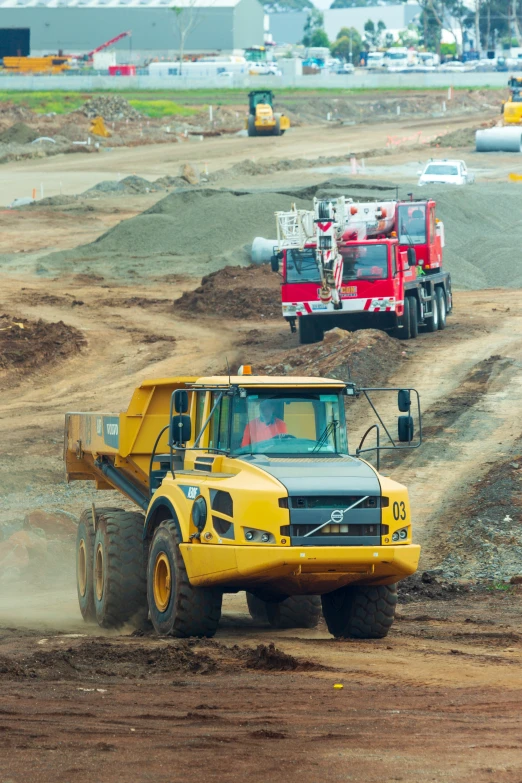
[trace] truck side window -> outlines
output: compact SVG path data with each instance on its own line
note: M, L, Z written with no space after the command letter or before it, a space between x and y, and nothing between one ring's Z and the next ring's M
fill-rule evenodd
M203 414L206 396L206 392L198 391L196 399L196 410L195 431L194 436L196 439L200 432L203 421Z
M228 438L230 407L230 397L224 396L214 413L209 426L210 427L209 446L210 449L215 448L224 449L228 447ZM212 394L211 406L213 407L220 393L214 391Z

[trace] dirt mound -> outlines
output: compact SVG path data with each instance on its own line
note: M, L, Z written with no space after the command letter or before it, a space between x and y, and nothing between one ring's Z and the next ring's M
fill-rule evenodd
M404 345L381 331L370 329L350 333L337 328L326 333L323 342L306 346L301 346L275 355L270 363L255 368L260 374L275 375L299 375L328 377L346 381L352 380L359 384L370 385L386 382L391 373L404 361ZM249 341L248 334L245 342Z
M91 118L100 116L107 121L132 120L138 120L142 118L142 114L132 107L123 97L116 95L98 95L88 100L80 109L84 116Z
M0 142L7 144L11 143L24 144L30 143L40 136L38 132L32 129L22 122L18 122L0 133Z
M256 235L270 237L275 235L274 211L290 208L289 195L270 192L238 192L210 189L185 189L175 191L138 216L122 222L108 231L91 244L78 247L74 250L51 254L45 258L45 266L62 268L72 262L88 260L92 271L115 275L123 273L137 260L146 260L140 264L141 273L157 275L164 272L180 272L198 277L229 265L247 265L250 261L250 244ZM297 207L308 207L310 202L297 199Z
M86 191L83 195L87 195L96 193L141 194L165 189L158 187L152 182L136 175L131 175L119 181L110 180L101 182Z
M433 147L448 147L453 148L466 147L475 148L475 137L477 129L491 128L496 124L496 120L494 121L479 124L478 122L471 126L448 132L438 136L429 143Z
M7 370L27 371L62 360L80 351L85 344L85 340L80 331L62 322L50 323L40 320L36 322L14 316L3 314L0 318L0 371Z
M274 642L267 645L261 644L256 648L245 651L245 664L247 668L259 670L282 671L296 670L319 669L324 668L309 661L299 660L293 656L283 652L274 646Z
M175 303L175 309L183 312L192 317L200 317L204 315L238 319L258 319L262 318L273 319L281 317L280 296L280 278L271 271L270 267L253 265L246 268L234 267L226 267L203 278L200 287L193 291L184 293Z
M452 600L459 597L464 593L468 593L470 589L469 586L446 580L442 576L442 570L436 570L417 573L399 582L398 587L399 599L402 604L425 600Z

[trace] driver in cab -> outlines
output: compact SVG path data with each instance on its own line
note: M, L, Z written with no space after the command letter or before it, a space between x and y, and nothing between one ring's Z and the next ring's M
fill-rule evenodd
M275 416L275 405L273 401L269 399L263 399L260 404L260 416L248 422L245 428L242 440L241 446L245 446L274 438L288 433L287 426L284 421Z

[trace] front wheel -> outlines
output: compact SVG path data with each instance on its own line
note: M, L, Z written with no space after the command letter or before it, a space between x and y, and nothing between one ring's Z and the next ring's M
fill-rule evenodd
M403 315L397 318L397 325L393 331L393 336L401 340L406 340L410 339L411 334L410 330L411 326L410 317L410 298L405 295L404 302L404 308Z
M150 618L157 633L164 636L169 635L180 638L189 637L212 637L216 632L221 614L222 592L214 588L199 588L191 585L179 547L181 540L176 524L172 519L161 523L155 532L149 551L147 571L147 594Z
M346 586L322 596L322 602L323 614L329 631L335 638L358 638L362 639L383 638L387 635L394 621L397 598L397 589L395 584L387 586Z
M417 301L414 297L410 297L409 300L410 331L410 339L414 339L417 338L419 329L418 324L418 310Z

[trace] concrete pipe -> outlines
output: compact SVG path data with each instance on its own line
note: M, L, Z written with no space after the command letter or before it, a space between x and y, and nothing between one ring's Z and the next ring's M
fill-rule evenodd
M270 263L272 257L274 253L274 249L277 249L277 239L267 239L260 237L256 237L253 241L251 251L251 257L252 263L257 264Z
M476 131L476 152L522 152L522 127L500 127Z

